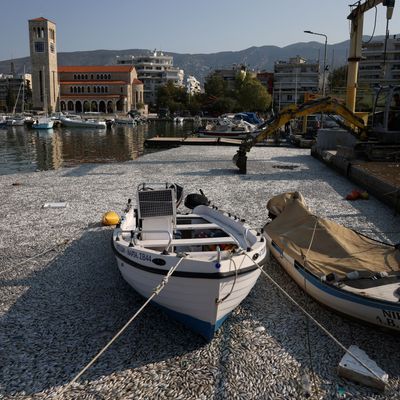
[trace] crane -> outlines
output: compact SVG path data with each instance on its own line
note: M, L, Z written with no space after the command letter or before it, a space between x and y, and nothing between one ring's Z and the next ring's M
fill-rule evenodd
M387 23L392 18L395 0L368 0L363 3L359 1L352 6L355 6L347 18L351 21L350 34L350 42L348 62L346 105L353 112L355 112L355 108L357 87L358 73L359 62L361 59L363 27L364 13L382 3L383 5L387 7L386 14Z
M299 106L290 107L283 110L275 117L260 126L256 135L249 134L242 142L233 159L234 164L238 167L241 173L246 173L247 155L253 145L262 141L268 136L292 119L316 113L338 114L343 117L345 128L362 140L368 139L369 130L364 122L355 112L356 93L359 61L361 60L363 20L364 13L381 3L387 7L386 18L388 22L392 17L395 0L367 0L363 3L358 2L354 4L351 12L347 18L351 21L350 46L348 61L348 67L346 101L346 107L334 99L326 97L306 102ZM373 114L374 116L381 97L385 99L385 110L378 113L379 118L373 118L373 128L380 131L389 139L396 142L399 135L394 132L387 136L388 130L397 132L399 122L388 122L394 118L398 121L400 113L395 113L390 110L393 99L400 95L400 85L394 88L387 88L379 92L376 97Z

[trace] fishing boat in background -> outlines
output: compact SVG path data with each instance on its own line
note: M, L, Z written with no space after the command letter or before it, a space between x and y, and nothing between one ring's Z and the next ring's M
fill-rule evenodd
M272 221L265 225L264 232L271 253L294 281L307 293L320 303L338 312L382 327L400 331L400 252L399 247L372 239L332 221L315 216L309 211L301 194L296 192L282 194L271 199L267 205Z
M226 118L220 118L215 121L207 123L205 127L198 128L195 132L199 137L213 137L239 139L243 139L249 134L256 133L256 125L251 124L243 120L235 120L230 118L224 117Z
M106 128L106 121L101 121L96 119L90 118L83 118L76 116L60 116L59 119L62 124L63 125L67 127L91 128L98 128L102 129Z
M47 116L42 116L37 118L36 117L33 121L32 126L33 129L52 129L54 125L54 120Z
M255 261L261 266L266 261L266 242L261 234L251 229L239 218L210 205L204 194L189 194L185 200L185 205L193 211L188 214L177 213L177 202L178 186L172 184L150 185L142 183L137 190L137 207L133 208L129 200L125 214L113 234L112 245L120 271L124 279L142 296L149 298L171 269L177 266L164 288L153 301L170 315L210 341L213 337L215 332L229 315L246 297L256 282L261 272Z
M128 117L121 117L115 116L114 120L114 124L120 125L124 125L135 126L137 125L136 119L131 117L129 114Z

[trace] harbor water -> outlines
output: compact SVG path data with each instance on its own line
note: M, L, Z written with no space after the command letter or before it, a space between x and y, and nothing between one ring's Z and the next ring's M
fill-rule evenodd
M189 122L182 124L164 121L154 121L135 127L120 125L115 125L106 129L70 128L61 127L48 130L36 130L23 127L9 127L5 129L0 129L0 175L22 172L27 172L47 170L76 166L85 163L105 163L126 161L135 159L154 150L146 149L144 145L145 139L157 136L182 136L190 134L193 130L193 124Z

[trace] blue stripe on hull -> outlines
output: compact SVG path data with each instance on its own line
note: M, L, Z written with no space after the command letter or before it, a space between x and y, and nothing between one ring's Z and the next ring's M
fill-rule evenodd
M320 290L332 296L368 307L381 310L400 312L400 304L391 304L388 302L376 299L377 300L365 298L359 295L348 292L339 288L336 288L322 282L317 278L310 273L302 266L299 263L295 268L308 282L312 284Z
M195 318L186 314L180 313L167 308L159 304L152 302L155 305L161 309L167 314L176 320L180 322L191 330L199 334L204 337L207 341L211 341L213 338L215 333L221 326L230 314L230 313L227 314L219 320L212 324Z

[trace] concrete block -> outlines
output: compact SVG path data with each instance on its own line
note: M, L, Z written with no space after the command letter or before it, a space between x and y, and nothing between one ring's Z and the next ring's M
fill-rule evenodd
M338 371L339 376L371 387L374 387L380 390L384 390L386 385L388 382L388 374L380 368L378 366L375 361L371 360L365 352L355 345L351 345L348 350L358 359L357 361L348 351L339 362ZM361 364L358 360L360 360L364 365ZM365 365L369 368L364 367Z

